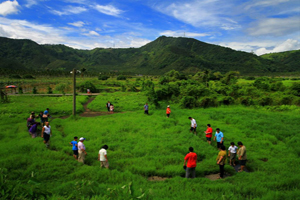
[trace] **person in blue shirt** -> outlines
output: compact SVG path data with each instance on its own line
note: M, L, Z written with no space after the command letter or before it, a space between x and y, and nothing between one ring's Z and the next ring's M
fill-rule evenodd
M222 132L221 132L219 128L217 128L216 131L214 139L214 142L216 139L217 143L217 148L219 149L223 144L224 146L224 136Z
M147 102L144 106L144 113L148 115L149 113L148 114L149 107Z
M74 140L70 142L70 145L72 145L73 155L73 156L77 161L78 155L78 141L77 143L78 137L74 137Z

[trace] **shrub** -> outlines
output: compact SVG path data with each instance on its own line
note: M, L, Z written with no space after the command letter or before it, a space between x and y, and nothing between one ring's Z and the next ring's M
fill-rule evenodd
M49 85L47 89L47 94L52 94L53 92L51 87Z
M292 92L292 94L297 95L295 96L300 96L300 83L293 83L293 84L290 88Z
M25 75L21 78L26 79L35 79L32 75L28 74L26 75Z
M214 107L218 105L217 101L215 97L205 97L201 98L198 102L199 106L205 108L210 107Z
M273 101L274 100L270 97L265 97L267 96L263 97L262 97L258 99L258 101L259 105L263 106L272 105Z
M90 88L90 92L94 93L98 91L97 90L95 86L92 82L88 81L87 81L83 82L83 83L79 85L79 88L80 92L86 92L88 88L89 90Z
M293 101L295 96L291 95L286 95L282 97L280 101L281 106L282 104L285 105L291 105Z
M18 89L18 93L21 94L23 94L23 90L22 87L19 87Z
M13 79L21 79L21 77L17 74L12 74L8 76L10 77L8 78Z
M252 76L248 76L248 77L243 78L246 80L255 80L256 78Z
M33 87L33 92L32 90L33 94L37 94L37 90L36 87Z
M248 96L243 96L238 99L238 100L240 104L247 106L254 105L254 102L252 98Z
M234 104L234 98L233 98L230 96L223 96L218 100L219 104L228 105Z
M119 75L117 78L117 80L126 80L126 76L122 75Z
M111 77L108 76L106 75L99 75L98 78L98 80L106 80Z
M192 108L196 106L196 99L192 96L187 96L183 97L180 101L180 106L183 108Z
M64 83L59 83L61 84L56 85L55 90L59 91L63 94L65 94L65 90L69 87Z

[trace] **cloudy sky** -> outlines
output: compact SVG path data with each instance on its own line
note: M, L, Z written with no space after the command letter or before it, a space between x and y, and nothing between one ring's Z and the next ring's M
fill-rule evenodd
M0 36L19 39L30 39L40 44L61 44L80 49L92 49L97 47L114 48L140 47L162 35L177 37L188 37L197 39L201 41L228 47L238 50L253 52L259 55L271 52L277 52L300 49L300 0L294 0L176 0L50 0L0 0Z

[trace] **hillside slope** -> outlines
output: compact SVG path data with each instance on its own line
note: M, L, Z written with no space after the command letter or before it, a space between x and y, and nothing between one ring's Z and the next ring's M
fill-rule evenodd
M252 54L202 42L195 39L187 38L175 38L162 36L140 48L108 49L98 48L91 50L79 50L68 47L64 45L40 45L30 40L17 40L0 37L0 68L15 69L54 70L70 70L73 68L79 68L84 67L89 71L114 71L138 73L149 74L162 74L172 69L183 72L192 73L202 69L211 69L209 70L224 72L236 70L242 73L258 73L281 72L293 71L295 68L284 63L274 60L261 57Z

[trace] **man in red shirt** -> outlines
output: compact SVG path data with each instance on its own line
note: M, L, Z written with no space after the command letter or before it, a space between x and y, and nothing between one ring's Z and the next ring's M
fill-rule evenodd
M211 141L213 129L212 129L210 124L207 124L207 129L208 130L204 131L206 135L207 142L210 144L211 144Z
M191 178L195 178L195 170L197 163L197 154L193 152L193 147L189 147L189 153L185 156L184 161L184 166L186 166L186 178L189 178L191 174ZM186 164L187 162L187 166Z

